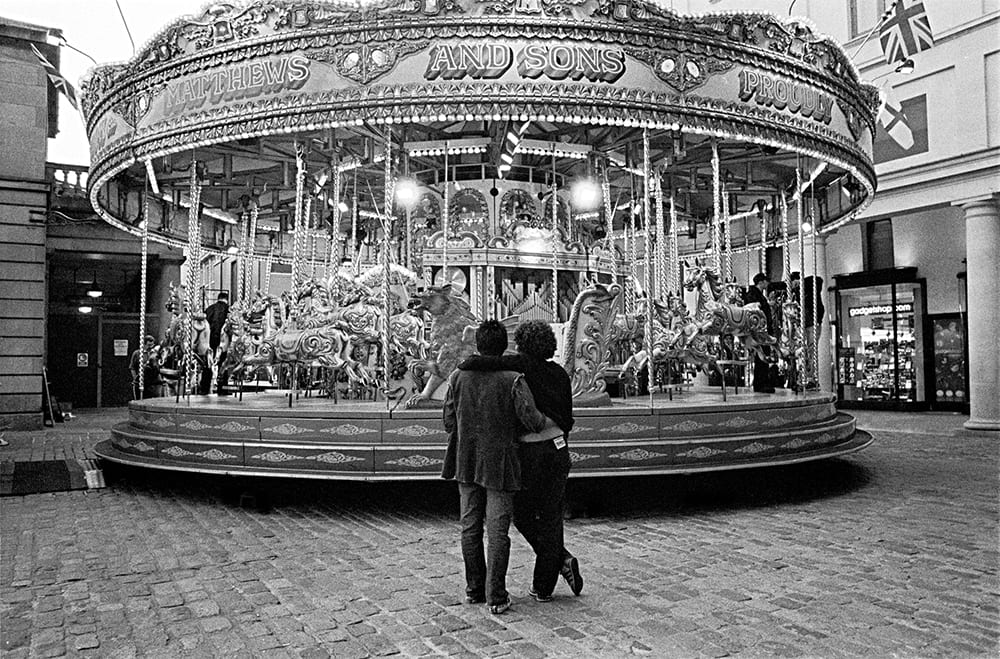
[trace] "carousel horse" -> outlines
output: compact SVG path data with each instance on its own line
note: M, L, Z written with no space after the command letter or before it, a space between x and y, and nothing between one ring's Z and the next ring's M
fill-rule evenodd
M204 313L191 313L185 301L185 286L176 286L170 281L168 298L165 306L172 316L165 333L165 339L176 357L182 356L184 352L184 324L190 322L189 346L202 368L210 368L215 358L210 347L210 328ZM182 363L182 359L178 359L177 363Z
M431 318L428 358L412 363L410 368L416 371L415 377L420 377L419 372L427 372L427 382L421 391L414 394L406 403L406 408L411 408L431 399L438 388L445 384L448 378L462 360L476 351L475 330L479 323L464 298L453 294L450 283L439 287L431 287L413 296L409 304L410 311L414 313L426 312Z
M619 314L615 315L609 329L608 340L612 356L618 362L623 362L622 355L632 355L637 347L643 344L645 336L645 316L641 314Z
M262 330L246 332L238 350L240 354L237 370L241 372L248 367L267 367L279 364L309 365L316 364L342 370L351 381L367 386L373 380L367 369L353 358L352 353L355 346L349 333L339 325L333 324L292 330L287 320L287 300L273 295L265 296L258 294L246 313L252 318L260 318L263 326Z
M255 352L263 335L263 321L267 308L265 299L259 294L245 303L240 303L232 307L223 328L223 335L229 337L227 350L223 361L219 368L220 372L226 374L227 378L235 375L242 378L245 371L243 357Z
M572 393L575 398L585 394L603 394L606 384L603 375L609 364L612 327L618 320L613 311L615 302L620 294L620 287L612 284L609 288L595 281L582 289L573 304L564 334L563 367L570 376Z
M661 330L655 334L653 344L653 360L655 365L671 359L700 368L708 375L712 369L722 375L722 371L717 362L719 358L717 346L702 334L701 327L691 316L680 295L669 292L666 304L659 301L654 301L654 310Z
M756 302L741 306L719 302L722 292L718 275L711 269L696 263L688 267L688 275L684 284L686 289L697 291L697 301L695 307L694 318L700 324L702 335L730 335L742 338L747 347L754 350L764 358L762 347L775 344L775 339L767 333L767 318Z
M245 355L241 361L243 367L279 364L308 365L316 364L344 371L350 380L367 386L372 379L366 368L352 357L352 346L350 337L344 330L331 326L298 330L285 330L263 338L259 348L252 355Z

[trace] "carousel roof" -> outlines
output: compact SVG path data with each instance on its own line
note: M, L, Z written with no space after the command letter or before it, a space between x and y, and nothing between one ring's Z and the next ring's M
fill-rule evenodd
M609 225L620 228L642 190L643 135L649 140L649 164L688 221L703 222L714 213L713 181L722 180L732 214L775 213L779 197L814 196L821 230L831 230L865 208L876 186L871 154L878 91L863 82L840 46L801 21L757 12L720 12L691 16L638 0L399 0L353 3L260 0L242 4L217 4L168 25L129 61L96 68L81 87L93 162L89 184L92 203L109 222L132 232L145 214L140 197L150 183L158 192L152 212L162 217L153 239L182 244L182 223L169 221L171 212L187 214L192 161L203 187L199 200L209 221L225 230L253 198L260 208L261 229L281 233L293 218L298 197L296 167L304 159L307 192L330 197L336 177L338 199L328 205L334 231L340 200L376 215L384 197L386 143L390 144L389 173L410 176L439 198L450 181L491 190L521 187L534 193L584 176L605 177L614 203Z

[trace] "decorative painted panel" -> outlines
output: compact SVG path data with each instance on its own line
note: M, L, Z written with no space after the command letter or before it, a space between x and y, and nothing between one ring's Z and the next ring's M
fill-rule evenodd
M316 442L346 444L374 444L379 442L381 427L381 420L377 418L306 418L284 417L261 417L261 441Z

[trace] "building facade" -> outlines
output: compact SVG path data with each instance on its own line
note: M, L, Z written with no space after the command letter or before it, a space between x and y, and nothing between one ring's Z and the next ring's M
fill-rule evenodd
M827 325L820 346L820 386L838 393L841 406L968 410L970 428L1000 430L1000 306L996 289L1000 274L1000 0L922 0L935 38L933 47L912 55L912 70L887 64L875 27L891 0L794 0L790 13L808 18L821 31L841 42L864 77L899 101L913 141L906 149L884 130L888 118L880 122L874 150L879 187L871 206L851 224L816 238L816 270L826 284ZM790 3L746 0L680 0L670 3L679 11L763 10L787 16ZM807 239L806 274L814 271L812 241ZM750 279L752 267L742 273Z

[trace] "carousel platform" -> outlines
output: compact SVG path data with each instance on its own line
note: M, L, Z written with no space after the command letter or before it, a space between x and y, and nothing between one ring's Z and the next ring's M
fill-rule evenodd
M231 397L162 398L131 402L128 420L113 427L110 438L94 447L100 458L121 464L170 470L252 476L360 480L407 480L439 478L447 441L439 409L387 409L385 403L341 401L302 397L289 408L287 392L273 391L244 395L242 400ZM864 449L874 440L870 434L855 427L854 417L835 411L833 396L819 393L796 395L790 392L730 394L724 404L719 389L696 388L670 400L666 394L625 400L603 407L575 409L576 425L569 439L574 477L589 477L685 473L789 464L838 456Z

